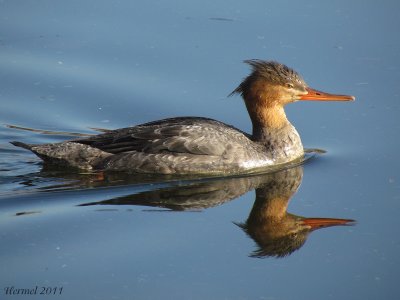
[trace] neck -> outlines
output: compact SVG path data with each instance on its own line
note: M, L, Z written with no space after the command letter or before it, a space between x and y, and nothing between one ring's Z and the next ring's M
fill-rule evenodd
M253 134L255 137L262 128L267 128L272 130L276 130L284 127L288 124L290 124L287 120L283 105L279 100L282 96L280 87L273 85L266 86L265 81L254 81L249 89L243 92L244 101L253 125Z
M253 125L252 140L265 145L267 151L276 162L286 162L294 159L304 154L300 138L296 130L287 119L283 106L281 104L271 101L266 101L264 97L255 97L257 98L245 99L246 106L250 116Z
M257 107L253 107L253 111L249 112L253 127L253 131L252 134L254 139L260 141L265 138L265 134L271 135L275 132L279 132L290 125L290 123L287 119L283 106L261 107L263 108Z

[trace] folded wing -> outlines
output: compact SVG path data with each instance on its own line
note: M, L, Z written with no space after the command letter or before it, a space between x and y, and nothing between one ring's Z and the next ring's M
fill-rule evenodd
M148 123L132 127L115 130L85 139L81 139L72 141L78 143L85 144L109 153L115 154L132 151L136 151L148 153L160 153L164 152L187 153L199 155L210 155L221 156L236 145L246 145L249 141L248 136L237 129L220 122L211 119L192 117L185 117L183 118L172 118Z

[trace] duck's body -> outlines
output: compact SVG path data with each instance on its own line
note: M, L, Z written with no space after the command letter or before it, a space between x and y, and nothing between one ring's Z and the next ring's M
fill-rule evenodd
M302 157L304 153L300 137L296 130L287 119L283 107L288 103L300 100L312 100L316 97L330 97L324 100L353 100L352 96L330 95L309 89L300 76L294 71L279 63L254 60L247 62L253 67L253 71L234 92L242 94L253 125L253 133L249 135L233 127L212 119L193 117L172 118L148 123L132 127L114 130L85 139L74 140L60 143L40 145L29 145L18 142L12 144L29 149L45 161L65 164L84 169L115 170L146 173L179 174L228 174L249 172L274 165L283 164Z
M259 141L254 141L251 136L233 127L212 119L193 117L182 117L161 120L132 127L115 130L88 138L53 144L37 145L24 145L18 142L13 144L29 149L46 161L68 164L75 167L90 169L130 171L145 173L180 174L226 174L241 173L264 168L273 165L284 163L303 156L303 148L297 131L290 125L270 135L266 144Z

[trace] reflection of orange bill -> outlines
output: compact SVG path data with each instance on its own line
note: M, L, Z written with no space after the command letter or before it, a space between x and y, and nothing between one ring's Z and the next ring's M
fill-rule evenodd
M355 221L351 219L345 219L325 218L306 218L302 220L305 225L310 226L312 230L320 228L333 226L342 225L351 225L355 223Z

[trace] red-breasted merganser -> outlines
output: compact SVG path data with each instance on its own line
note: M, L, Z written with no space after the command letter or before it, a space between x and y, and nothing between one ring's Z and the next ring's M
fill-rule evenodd
M198 117L188 117L170 118L121 129L114 130L87 138L51 144L36 145L12 142L16 146L23 147L32 151L46 162L59 163L84 169L123 171L146 173L177 174L227 174L246 173L289 162L300 158L305 154L299 134L285 116L284 105L301 100L346 101L354 100L354 96L329 94L309 88L298 73L284 65L274 61L246 60L253 70L231 94L241 94L243 98L252 122L253 130L251 135L216 120Z

